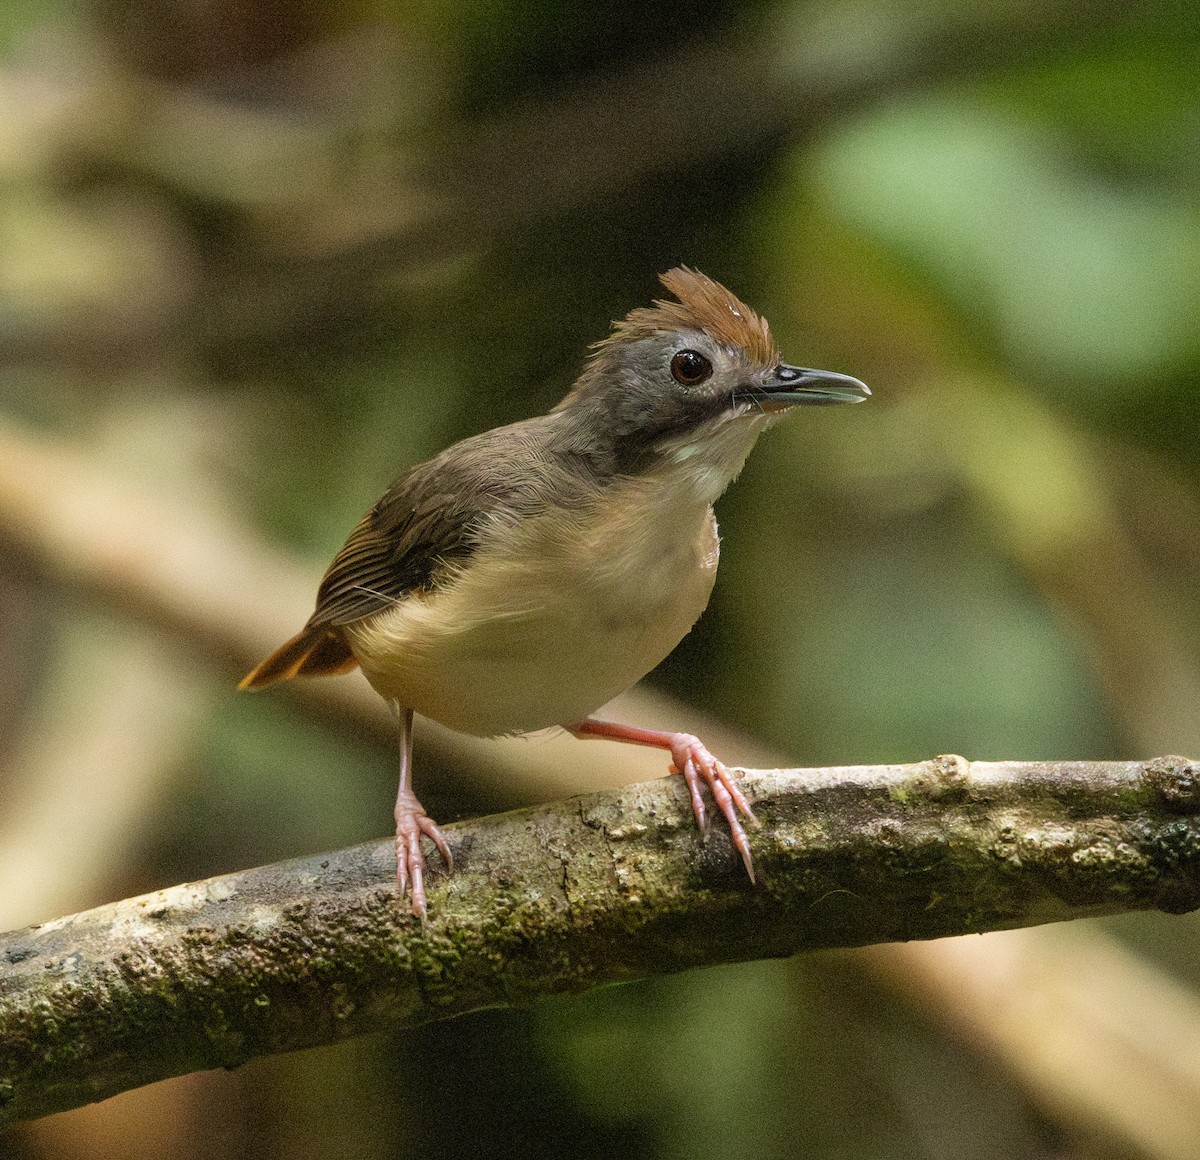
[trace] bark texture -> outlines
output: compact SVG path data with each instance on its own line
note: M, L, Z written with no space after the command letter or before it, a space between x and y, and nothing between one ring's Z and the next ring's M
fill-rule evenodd
M429 920L418 924L396 898L393 845L386 841L182 885L0 936L0 1126L65 1109L192 1069L235 1066L259 1055L327 1043L381 1028L395 1028L652 974L815 949L972 933L1138 909L1180 913L1200 907L1200 765L1178 756L1146 762L986 763L945 757L914 765L747 772L744 784L763 825L751 834L759 885L751 886L722 827L698 834L680 779L670 778L445 827L457 862L453 876L432 875Z

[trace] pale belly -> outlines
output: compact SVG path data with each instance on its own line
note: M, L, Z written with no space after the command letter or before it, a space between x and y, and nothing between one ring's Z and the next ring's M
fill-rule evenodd
M715 577L719 542L710 509L660 512L636 502L607 510L603 527L577 527L558 516L541 518L526 529L516 550L476 555L461 576L431 594L409 597L393 608L345 629L352 649L370 683L383 695L456 730L486 736L527 731L581 720L645 675L677 645L706 607Z

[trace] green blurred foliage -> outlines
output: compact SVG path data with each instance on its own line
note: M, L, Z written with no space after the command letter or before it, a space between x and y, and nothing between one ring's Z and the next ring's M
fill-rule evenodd
M27 0L0 13L0 47L8 61L0 107L0 405L14 422L64 434L120 469L228 511L318 568L395 474L457 438L552 406L612 319L655 294L654 273L683 260L725 281L769 316L789 359L862 375L876 391L869 407L802 414L765 439L720 510L725 554L713 607L654 680L813 764L908 760L948 751L995 758L1142 756L1153 736L1134 675L1157 664L1114 629L1126 614L1157 615L1194 673L1200 500L1200 25L1188 4L1046 6L1063 18L1044 27L1021 5L733 4L348 4L109 0L84 8ZM1013 1085L860 977L847 959L736 967L631 986L255 1066L211 1089L222 1142L181 1126L177 1155L772 1157L1050 1157L1085 1153L1032 1111ZM131 890L365 839L387 829L393 756L272 698L235 698L214 670L215 709L152 834L112 876ZM628 100L657 132L654 148L596 131L579 148L604 149L613 184L542 205L546 173L507 174L515 186L455 202L474 177L480 138L507 116L547 131L578 90L601 91L600 122ZM687 109L657 122L664 96L621 87L698 48L761 80L754 108L731 102L694 138ZM1195 927L1143 918L1118 925L1195 987ZM55 649L54 618L73 615L48 593L12 633L33 653ZM423 797L439 818L482 806L471 790L422 769ZM1167 723L1176 752L1200 734L1195 704ZM1067 530L1079 588L1064 584L1054 549ZM812 75L832 87L796 99L774 85ZM1178 510L1146 512L1147 496L1172 496Z
M538 1012L539 1026L555 1061L573 1079L599 1123L636 1126L649 1136L647 1154L670 1157L734 1155L751 1160L784 1156L891 1157L960 1156L968 1145L979 1158L1049 1155L1056 1135L985 1067L948 1045L904 1008L845 971L839 956L815 956L795 962L747 964L597 991L581 998L545 1004Z
M1072 165L1069 151L1035 120L1001 115L967 96L947 94L880 111L836 136L814 160L822 199L849 223L908 253L934 277L966 315L994 326L998 353L1054 391L1080 384L1091 388L1090 397L1116 400L1170 386L1169 374L1194 363L1200 349L1192 320L1200 308L1200 229L1193 198L1136 180L1116 181Z

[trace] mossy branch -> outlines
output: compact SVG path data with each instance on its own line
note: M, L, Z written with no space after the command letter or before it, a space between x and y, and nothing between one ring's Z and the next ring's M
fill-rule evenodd
M393 845L386 841L183 885L0 937L0 1125L81 1105L157 1079L353 1036L658 973L817 949L972 933L1138 909L1184 912L1200 906L1200 766L1181 758L1115 763L975 763L944 757L915 765L748 772L744 781L763 825L751 835L759 882L751 886L719 824L704 836L695 830L683 785L669 778L446 827L457 865L452 877L433 875L430 920L418 924L396 898Z

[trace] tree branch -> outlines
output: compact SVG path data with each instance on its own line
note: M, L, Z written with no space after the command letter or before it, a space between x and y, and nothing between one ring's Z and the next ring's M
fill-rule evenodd
M673 777L446 827L457 863L453 877L433 876L430 921L419 925L396 900L392 844L386 841L180 886L0 937L0 1125L59 1111L185 1071L239 1064L263 1054L322 1044L385 1027L395 1028L652 974L817 949L979 932L1138 909L1179 913L1200 907L1200 765L1174 756L1145 763L975 763L944 757L916 765L749 772L745 784L764 826L752 836L760 882L750 886L721 827L703 837L693 828L685 788Z

